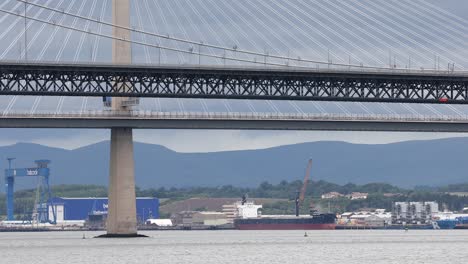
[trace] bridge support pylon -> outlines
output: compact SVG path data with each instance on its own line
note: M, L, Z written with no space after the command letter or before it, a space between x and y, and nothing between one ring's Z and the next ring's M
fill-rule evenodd
M134 163L133 141L132 128L111 128L110 156L110 168L108 201L107 232L103 237L134 237L138 236L137 231L136 206ZM113 14L113 23L125 27L130 27L130 0L112 0ZM131 55L131 47L130 43L113 39L113 62L116 64L130 64L132 60ZM111 106L113 111L131 111L131 104L129 98L112 98ZM124 29L113 27L113 36L123 39L131 39L130 31ZM125 83L117 83L116 85L123 86L125 87Z
M110 171L108 215L107 220L107 236L120 237L128 237L137 236L136 204L133 149L132 128L111 128L110 158Z

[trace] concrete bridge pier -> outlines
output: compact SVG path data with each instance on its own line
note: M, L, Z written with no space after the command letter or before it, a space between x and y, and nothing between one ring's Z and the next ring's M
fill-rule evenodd
M136 205L134 167L133 145L132 128L111 128L110 158L110 170L109 197L107 225L107 235L124 237L137 235Z

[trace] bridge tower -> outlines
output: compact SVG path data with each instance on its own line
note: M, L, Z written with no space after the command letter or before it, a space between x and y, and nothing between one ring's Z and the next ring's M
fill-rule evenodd
M109 202L107 225L107 236L114 236L129 237L137 235L136 202L135 187L134 167L133 144L132 129L123 127L121 128L111 128L110 163ZM130 26L130 0L112 0L113 24L129 28ZM131 55L131 43L114 39L112 48L113 60L113 64L131 64L132 60ZM110 104L113 111L126 111L130 112L132 108L138 101L130 98L112 98ZM122 39L131 39L130 30L113 27L113 36ZM124 79L115 84L121 86L125 90L127 86Z

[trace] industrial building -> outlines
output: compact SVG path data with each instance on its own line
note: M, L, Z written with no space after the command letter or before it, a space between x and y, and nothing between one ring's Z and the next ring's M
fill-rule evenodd
M182 211L172 216L172 220L176 225L181 226L215 226L224 225L229 223L227 218L225 214L220 212L209 212L187 211Z
M384 209L377 209L372 212L365 211L357 212L347 212L342 214L338 222L340 225L359 226L364 226L381 227L386 226L391 224L392 218L392 214L388 212Z
M54 197L49 204L49 214L52 214L54 208L56 213L57 223L69 221L80 221L87 220L89 215L93 214L106 215L108 208L108 198L70 198ZM136 198L137 219L140 223L144 223L148 219L159 218L159 200L156 198Z
M439 212L439 206L437 202L395 202L393 209L392 216L392 222L395 224L421 224L430 223L433 215Z

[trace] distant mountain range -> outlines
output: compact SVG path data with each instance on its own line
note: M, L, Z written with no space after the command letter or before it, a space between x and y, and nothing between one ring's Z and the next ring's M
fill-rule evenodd
M322 180L342 184L350 182L360 184L375 182L384 182L403 187L410 187L418 185L438 186L468 181L468 137L425 141L412 141L380 145L353 144L341 142L319 142L290 145L258 150L235 151L211 153L178 153L158 145L135 143L136 175L137 185L142 188L209 186L231 185L250 187L258 186L262 182L278 183L282 180L302 180L308 158L313 158L312 180ZM10 146L0 147L0 158L4 160L8 157L16 157L15 167L32 166L35 159L52 159L52 184L91 184L106 185L108 181L109 142L102 142L73 150L67 150L26 143L21 143ZM18 179L18 188L32 186L35 180ZM0 170L4 170L8 162L2 160Z

